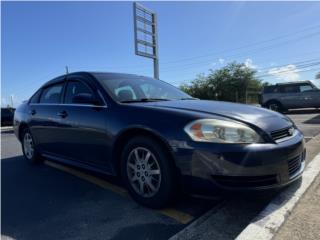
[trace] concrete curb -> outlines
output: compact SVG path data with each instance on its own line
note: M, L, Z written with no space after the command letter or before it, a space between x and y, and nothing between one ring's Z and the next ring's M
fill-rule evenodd
M248 240L252 239L257 240L268 240L272 239L290 214L300 199L306 191L311 185L317 176L320 172L320 154L318 154L307 166L303 174L300 186L292 185L275 197L257 217L237 236L236 240Z
M225 204L225 201L222 201L210 210L191 223L185 228L168 239L169 240L176 240L185 239L185 237L189 235L189 233L196 231L199 226L200 225L204 222L208 220L207 219L217 211L218 211L219 208Z

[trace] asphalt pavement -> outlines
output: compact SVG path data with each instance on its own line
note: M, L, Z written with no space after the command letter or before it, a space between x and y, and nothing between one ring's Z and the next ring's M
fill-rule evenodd
M1 141L2 205L1 217L2 221L1 235L10 239L166 239L171 238L182 239L186 236L199 239L209 231L213 239L234 239L264 207L276 193L272 192L251 195L233 194L229 196L218 196L214 198L203 198L181 195L177 202L166 209L156 210L145 208L137 204L127 195L118 179L110 178L48 161L44 164L35 166L27 163L22 156L21 147L12 132L2 132ZM320 133L320 112L293 112L288 115L304 133L307 141ZM320 151L319 146L310 146L314 153ZM199 224L209 218L213 221L208 224ZM185 229L191 229L187 234Z

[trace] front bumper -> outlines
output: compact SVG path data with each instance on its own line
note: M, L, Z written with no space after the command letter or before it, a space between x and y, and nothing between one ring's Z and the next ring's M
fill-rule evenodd
M285 186L298 179L302 174L305 164L305 144L303 136L299 130L293 137L282 142L276 143L248 144L223 144L191 142L177 142L171 145L173 149L176 165L180 171L182 179L182 187L188 191L199 193L215 188L227 190L253 190L272 189Z

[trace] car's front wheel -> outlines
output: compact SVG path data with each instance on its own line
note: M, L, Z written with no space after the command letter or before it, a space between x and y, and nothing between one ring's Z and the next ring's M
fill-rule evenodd
M31 133L29 129L27 128L26 127L23 131L22 136L22 149L24 157L31 163L38 163L42 162L42 158L38 152L35 147L35 143Z
M152 138L148 137L136 137L131 139L124 148L121 161L121 169L122 177L132 197L141 204L153 208L159 208L164 206L172 200L175 190L174 172L173 165L165 149L156 141Z

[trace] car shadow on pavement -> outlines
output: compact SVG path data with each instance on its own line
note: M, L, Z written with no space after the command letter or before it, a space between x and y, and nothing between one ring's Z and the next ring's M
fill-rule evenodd
M32 165L26 162L22 156L1 159L2 187L2 207L1 215L2 223L1 234L12 239L111 239L145 239L146 235L150 239L166 239L182 229L184 225L155 211L141 207L129 198L123 197L113 192L105 190L71 175L44 165ZM145 230L143 236L140 231L131 231L136 228Z
M301 114L315 114L320 113L320 109L297 109L293 110L290 110L285 113L286 115Z
M303 122L305 124L320 124L320 114L316 116Z

